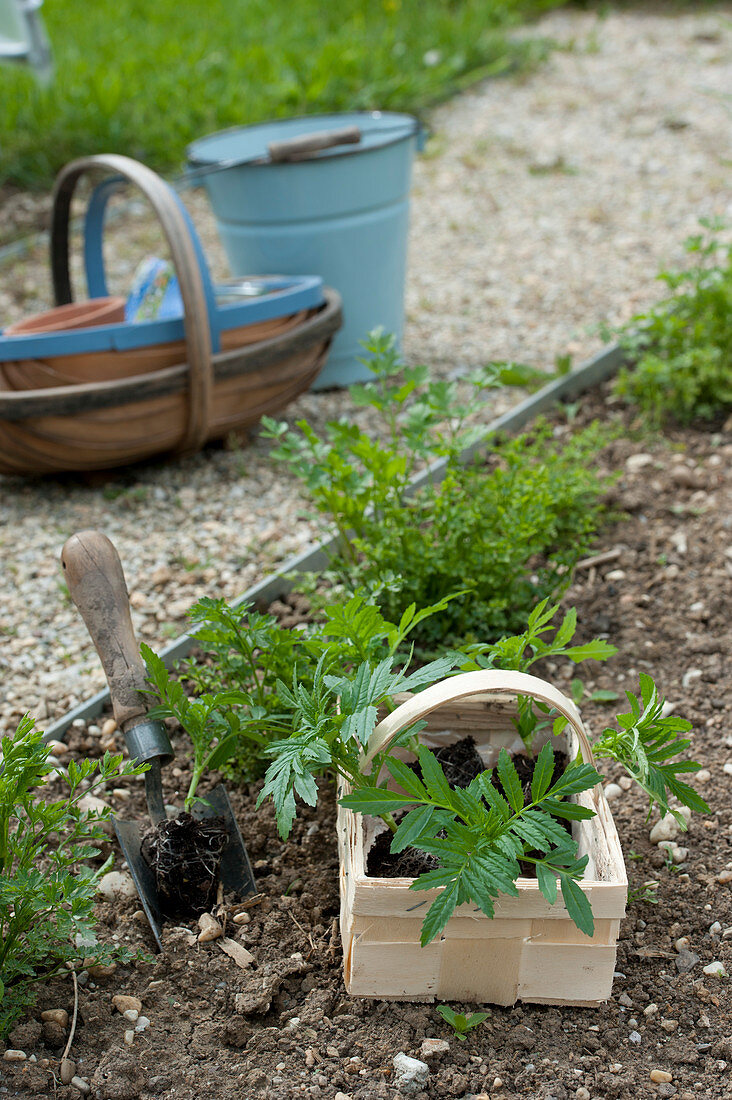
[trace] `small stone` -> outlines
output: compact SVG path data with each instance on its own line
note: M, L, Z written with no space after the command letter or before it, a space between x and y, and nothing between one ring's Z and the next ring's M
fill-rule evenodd
M403 1052L400 1052L393 1057L393 1063L395 1071L394 1082L398 1090L405 1093L422 1091L429 1078L429 1068L426 1063L407 1055Z
M633 1003L629 995L625 991L619 995L618 1000L620 1004L626 1007L632 1007Z
M674 945L676 950L680 952L689 948L690 941L688 936L684 936L676 940Z
M641 1041L641 1036L639 1032L632 1030L629 1035L629 1040L633 1043L638 1045Z
M114 718L109 718L104 721L102 728L102 736L107 738L114 734L117 730L117 724Z
M60 1078L63 1084L66 1085L70 1084L76 1073L76 1065L75 1061L69 1058L62 1058L60 1065Z
M425 1038L422 1042L420 1049L420 1054L423 1059L426 1059L447 1053L449 1052L450 1048L449 1042L441 1039L433 1038Z
M74 1087L81 1093L85 1095L89 1094L91 1090L90 1084L84 1079L78 1076L75 1076L71 1078L70 1084Z
M677 1091L676 1087L670 1083L662 1083L657 1086L656 1095L664 1100L670 1100L670 1098L676 1095Z
M716 960L703 967L703 971L705 974L712 975L726 976L727 974L724 964L720 961Z
M41 1012L41 1020L45 1022L47 1021L51 1021L56 1023L63 1028L67 1028L69 1021L69 1017L68 1012L64 1009L51 1009Z
M588 1089L584 1086L580 1086L575 1093L576 1100L590 1100L591 1095Z
M108 964L94 963L85 960L88 967L88 973L91 978L100 979L111 977L117 971L117 964L113 962Z
M247 911L243 911L233 916L233 923L237 925L244 925L250 923L251 919L250 915Z
M219 939L223 936L223 929L220 923L210 913L204 913L199 917L198 924L200 931L198 938L198 943L206 943L214 940Z
M699 668L688 668L681 678L681 686L686 688L691 687L695 680L701 680L702 670ZM695 778L699 780L699 772L697 772ZM706 767L700 770L706 771Z
M670 1083L673 1079L673 1075L669 1072L658 1069L655 1069L650 1072L650 1080L657 1084Z
M650 1017L656 1015L658 1011L658 1005L652 1002L645 1007L643 1011L646 1017Z
M616 800L622 796L623 792L623 788L619 785L615 783L609 783L604 789L605 798L609 802Z
M649 465L653 464L654 460L652 455L645 453L636 453L628 457L625 462L626 469L630 472L636 472L644 468Z
M24 1051L10 1048L3 1053L3 1060L10 1062L16 1062L25 1061L27 1057L26 1053Z
M716 877L716 881L721 884L729 884L732 880L732 869L723 869Z
M124 1043L129 1046L133 1046L135 1033L133 1029L129 1029L124 1031Z
M674 1032L678 1027L678 1020L672 1019L662 1019L660 1023L663 1030L669 1033Z
M133 1023L137 1022L139 1015L138 1009L127 1009L122 1014L125 1019L130 1022Z
M696 964L700 961L700 957L695 953L686 949L679 950L679 952L675 961L676 968L681 973L687 973L691 971Z
M150 1024L149 1018L145 1016L139 1016L135 1028L135 1032L138 1033L145 1031Z
M732 762L726 762L723 767L723 772L728 775L732 775Z
M119 871L111 871L104 875L100 880L97 887L98 891L107 901L114 902L121 899L135 898L137 892L133 879L128 873Z
M710 934L715 935L719 935L722 931L722 926L719 921L715 921L710 927L709 930Z
M138 997L130 995L117 994L112 997L112 1005L120 1014L124 1014L127 1010L136 1010L139 1014L142 1009L142 1002Z
M687 847L675 846L671 850L671 857L674 864L681 864L687 861L689 854L689 850Z
M667 813L652 827L650 834L650 842L656 844L663 841L672 841L678 836L679 830L679 824L671 813Z
M316 1060L314 1052L311 1047L305 1050L305 1063L310 1069L316 1064Z

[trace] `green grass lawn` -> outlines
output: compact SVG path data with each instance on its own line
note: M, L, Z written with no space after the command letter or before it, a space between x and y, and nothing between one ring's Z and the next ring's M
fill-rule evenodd
M0 65L0 182L32 188L48 187L59 167L76 156L101 152L123 152L168 173L183 164L185 143L220 128L285 115L376 107L417 111L478 75L499 73L537 57L543 47L536 41L510 42L510 27L563 0L209 0L46 0L43 12L55 54L57 76L51 88L39 89L29 72Z

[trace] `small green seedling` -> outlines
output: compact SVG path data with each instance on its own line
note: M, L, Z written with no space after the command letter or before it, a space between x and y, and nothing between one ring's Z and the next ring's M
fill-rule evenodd
M452 1027L456 1038L462 1041L466 1040L468 1031L484 1022L488 1018L490 1014L485 1012L477 1012L467 1015L453 1011L448 1005L438 1005L435 1010L441 1015L448 1025Z

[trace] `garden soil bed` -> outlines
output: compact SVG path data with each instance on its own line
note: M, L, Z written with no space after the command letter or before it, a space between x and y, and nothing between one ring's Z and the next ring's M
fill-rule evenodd
M288 844L280 844L270 805L255 812L256 787L230 793L252 859L261 894L246 906L223 908L227 933L255 956L251 967L242 970L216 943L190 944L190 931L166 925L163 954L105 976L88 973L80 989L79 1022L71 1053L84 1088L100 1100L214 1100L305 1097L359 1100L398 1097L393 1058L400 1051L418 1058L425 1037L448 1040L448 1051L428 1057L429 1083L415 1097L530 1097L536 1100L732 1096L732 1009L729 980L703 971L718 960L732 973L732 701L730 678L732 559L732 442L729 431L670 430L663 439L646 436L601 393L584 401L574 422L614 413L624 419L624 432L607 450L603 460L623 472L611 495L628 517L605 529L593 550L601 558L580 568L564 602L578 608L580 641L602 633L620 649L608 664L579 668L588 688L637 689L639 671L650 671L676 711L694 723L695 753L705 767L693 780L713 810L680 841L689 851L687 862L671 870L650 839L644 797L626 790L611 802L627 861L631 889L627 917L622 926L612 1000L597 1010L537 1006L491 1007L488 1021L458 1043L432 1005L353 1000L344 993L338 930L338 874L333 791L325 789L318 809L302 808ZM71 982L66 980L42 985L35 1013L12 1032L9 1045L28 1054L26 1062L0 1062L1 1097L78 1098L80 1090L59 1080L62 1033L40 1022L41 1009L74 1007ZM154 943L135 897L98 905L101 933L151 950ZM125 1031L134 1027L113 1009L112 997L122 992L139 998L149 1025L126 1044ZM123 817L144 816L142 783L131 780L109 798ZM179 807L188 781L184 765L167 769L166 799ZM72 754L99 752L97 732L78 727L68 734ZM608 705L585 704L582 715L596 734L613 712ZM577 670L560 665L536 670L564 687ZM620 772L609 766L607 779L618 780Z

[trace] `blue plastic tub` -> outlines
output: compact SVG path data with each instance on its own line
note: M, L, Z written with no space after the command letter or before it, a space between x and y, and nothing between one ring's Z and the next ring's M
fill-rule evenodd
M192 143L187 151L192 182L201 182L206 188L233 275L314 273L339 291L343 300L344 326L335 339L327 365L318 378L316 388L343 386L372 376L358 360L364 352L359 343L377 325L401 339L404 325L404 302L411 165L422 134L419 122L409 115L383 112L357 112L288 119L220 132ZM325 149L302 160L277 163L269 159L268 144L310 134L357 126L362 140Z

